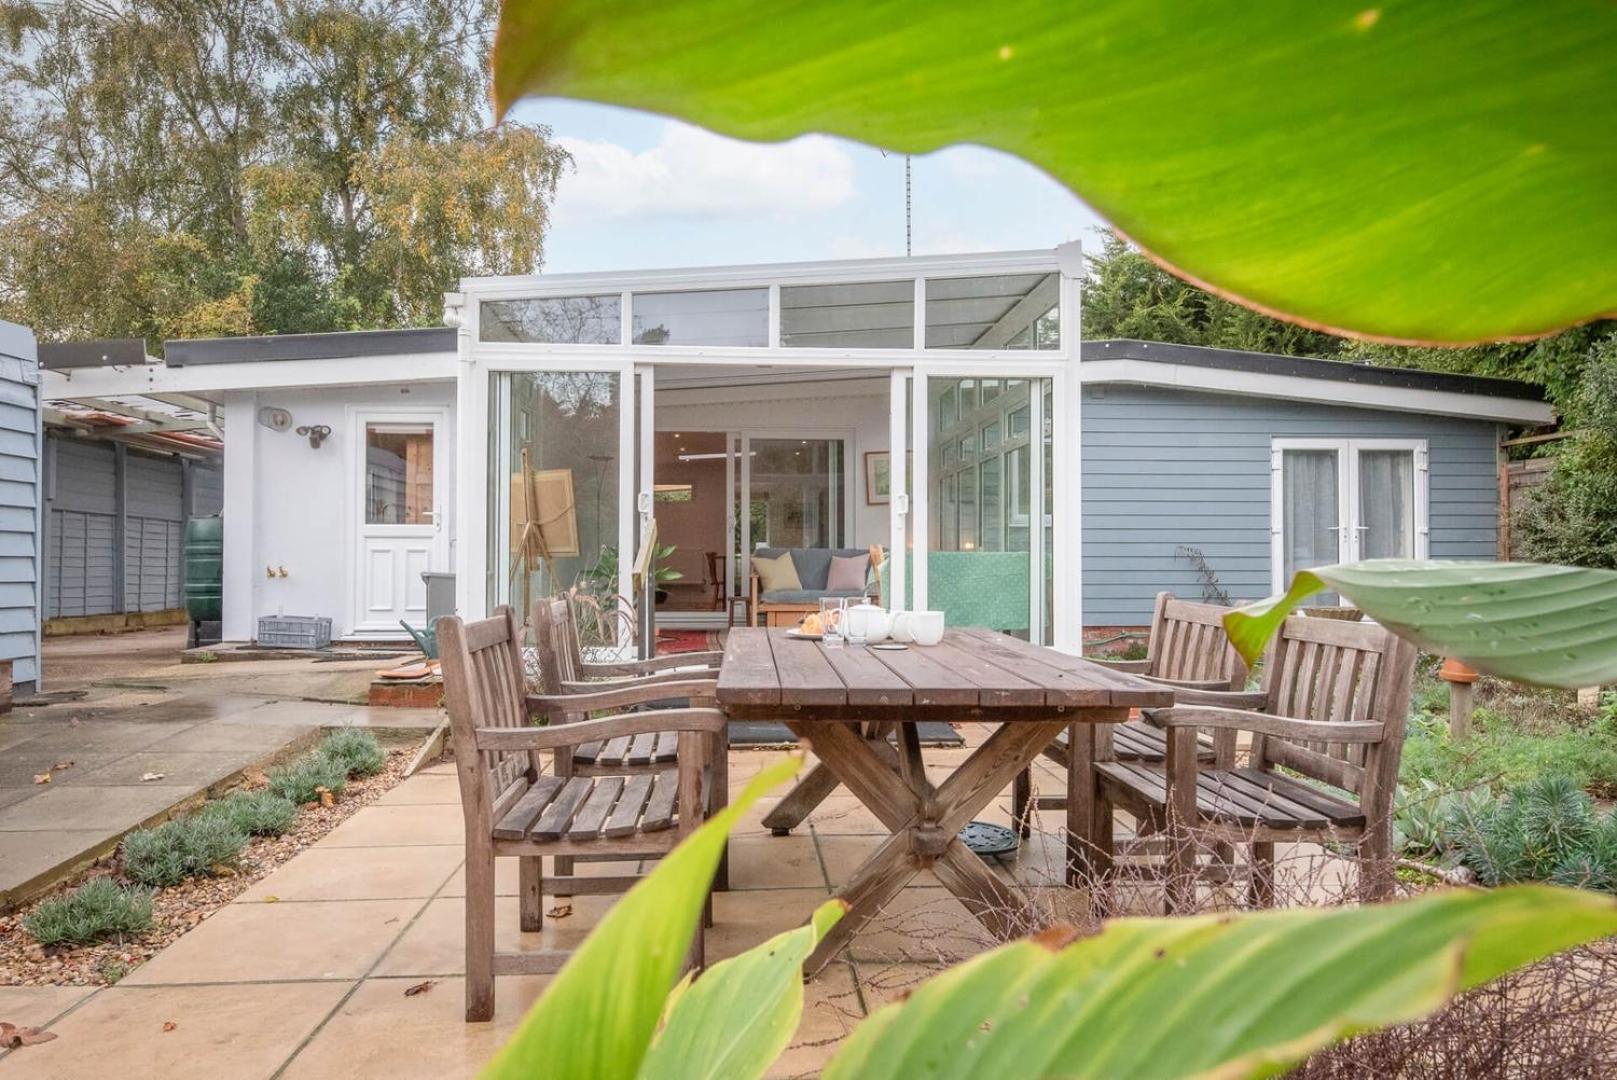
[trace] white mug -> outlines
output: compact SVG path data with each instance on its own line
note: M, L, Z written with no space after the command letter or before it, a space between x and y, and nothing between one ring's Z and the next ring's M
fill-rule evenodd
M908 628L914 643L921 646L931 646L939 644L943 638L945 626L945 613L941 611L922 611L909 613Z
M914 639L913 631L911 625L913 612L902 611L892 613L892 623L890 629L890 636L893 641L901 643L911 643Z

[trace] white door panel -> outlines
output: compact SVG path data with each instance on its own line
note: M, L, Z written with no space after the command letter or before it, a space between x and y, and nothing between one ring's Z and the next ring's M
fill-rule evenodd
M353 465L357 540L354 553L355 613L350 632L374 635L405 636L401 620L419 628L426 625L426 586L420 575L425 571L449 569L449 559L445 510L450 469L445 434L447 415L441 410L376 410L355 412L354 423L357 445Z

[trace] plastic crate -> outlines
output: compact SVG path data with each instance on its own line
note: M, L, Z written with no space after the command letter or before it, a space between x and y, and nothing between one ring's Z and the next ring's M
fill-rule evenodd
M257 630L256 643L259 647L278 648L319 649L331 645L332 621L329 617L286 616L266 617L259 618Z

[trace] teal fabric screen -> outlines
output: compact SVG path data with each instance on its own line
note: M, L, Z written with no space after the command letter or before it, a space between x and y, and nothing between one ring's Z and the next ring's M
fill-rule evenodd
M981 627L1026 635L1029 629L1030 558L1027 552L936 551L928 553L928 609L944 611L947 625ZM881 567L883 597L890 595L890 560ZM906 560L906 596L913 596L913 560Z

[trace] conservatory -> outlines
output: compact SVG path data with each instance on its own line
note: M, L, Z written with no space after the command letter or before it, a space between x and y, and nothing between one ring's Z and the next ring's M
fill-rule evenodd
M759 550L871 551L884 607L944 611L954 625L982 625L1076 652L1080 641L1078 245L1053 250L961 256L652 271L467 279L448 302L447 321L457 328L455 566L458 608L465 616L583 584L602 596L628 597L636 559L647 545L660 626L723 626L733 596L746 596Z

